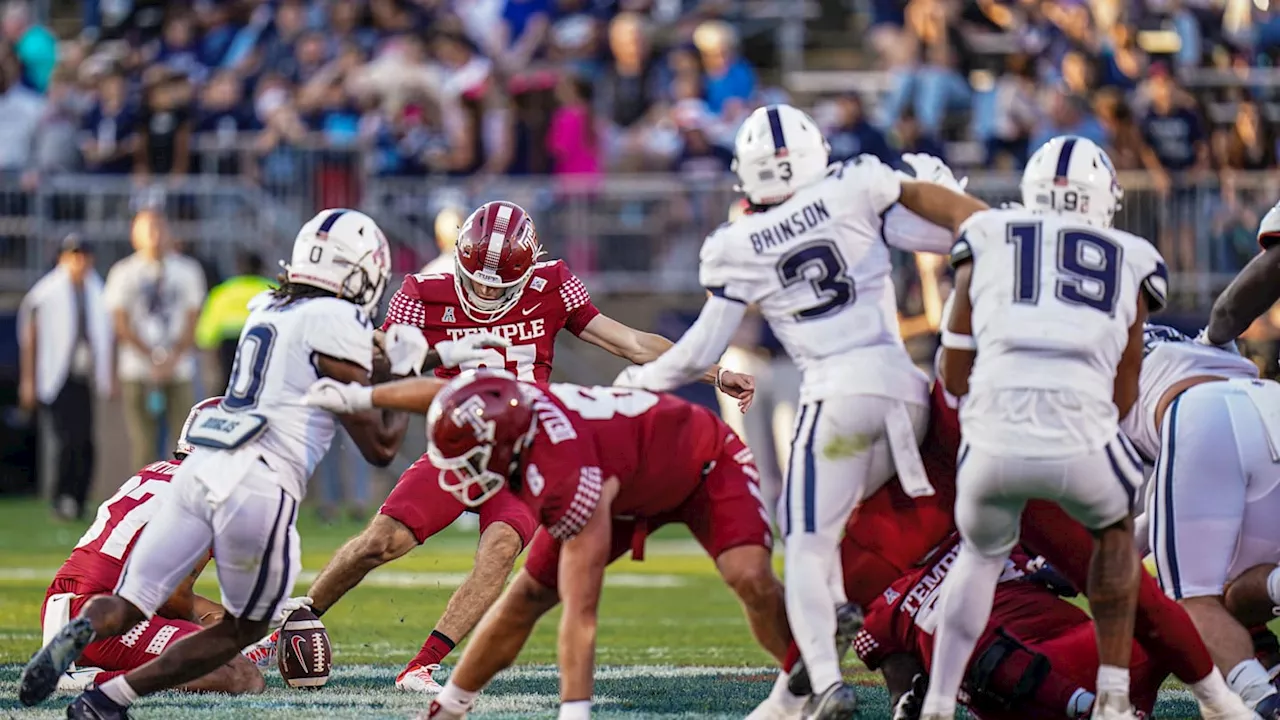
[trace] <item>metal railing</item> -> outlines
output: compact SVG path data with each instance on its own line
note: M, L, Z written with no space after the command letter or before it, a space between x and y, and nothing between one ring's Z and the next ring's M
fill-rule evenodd
M96 244L102 269L128 252L130 220L137 207L162 201L176 233L190 252L228 273L238 248L255 249L270 262L286 256L295 230L313 212L327 206L357 206L374 216L406 258L400 270L434 257L434 217L445 204L467 209L492 199L508 199L527 207L551 256L564 258L596 293L697 292L698 251L705 236L721 224L736 197L729 177L695 178L672 175L620 175L587 180L550 177L502 178L368 178L356 170L363 165L347 157L332 162L302 151L290 171L273 182L260 175L257 184L240 177L197 174L151 187L138 187L128 177L75 175L50 177L28 191L16 179L0 180L0 289L22 292L50 266L57 241L68 232L77 231ZM1115 225L1156 242L1170 265L1175 301L1183 307L1204 307L1255 251L1254 234L1259 219L1280 195L1280 179L1267 172L1181 185L1162 193L1144 173L1121 177L1126 194ZM967 189L994 205L1019 199L1017 175L974 174Z

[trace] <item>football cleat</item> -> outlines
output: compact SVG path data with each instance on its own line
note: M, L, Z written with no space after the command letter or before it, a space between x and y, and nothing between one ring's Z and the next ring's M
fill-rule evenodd
M62 676L93 640L96 634L87 618L76 618L60 629L50 641L33 656L22 672L19 687L19 701L26 706L33 706L48 698L55 690Z
M853 688L842 682L838 682L830 686L820 694L812 695L806 703L801 714L802 720L850 720L855 717L857 710L857 699Z
M439 694L444 688L431 675L442 668L439 664L409 666L396 677L395 686L400 690L422 694L433 695Z
M837 625L835 644L839 663L843 662L858 632L862 629L865 618L863 611L856 603L847 603L835 609ZM793 695L801 697L811 695L813 691L802 657L792 668L788 682L788 689Z
M243 649L241 653L260 670L266 671L277 664L277 646L280 633L278 629L261 640Z
M95 687L91 687L75 699L66 709L66 717L72 720L128 720L129 716L126 707L120 706L99 689Z
M1132 707L1127 698L1121 700L1103 693L1098 695L1093 707L1092 720L1137 720Z

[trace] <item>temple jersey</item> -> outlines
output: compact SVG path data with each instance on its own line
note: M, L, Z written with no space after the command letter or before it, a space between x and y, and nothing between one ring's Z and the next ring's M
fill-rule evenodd
M1230 379L1239 378L1254 379L1258 377L1258 368L1251 360L1229 351L1201 344L1173 328L1161 325L1147 324L1144 328L1144 355L1139 384L1139 398L1129 413L1121 422L1121 429L1148 463L1153 463L1159 453L1160 437L1155 421L1157 408L1165 393L1174 385L1188 378L1199 376L1213 376Z
M49 595L68 592L83 595L109 593L116 587L125 563L139 533L152 517L169 489L173 474L181 464L179 460L157 462L143 468L121 486L115 494L98 507L95 520L82 536L69 557L58 570L49 589Z
M1151 313L1164 307L1167 291L1167 271L1158 251L1148 241L1117 229L1094 227L1065 216L1015 208L977 212L964 225L952 252L952 265L971 262L972 331L978 350L970 381L970 393L961 412L967 441L997 453L1013 432L1027 454L1088 452L1103 446L1117 431L1118 417L1113 402L1115 373L1137 315L1138 293L1145 293ZM1025 402L1013 400L1008 391L1043 390L1038 400L1024 394Z
M311 384L320 378L313 357L318 354L349 362L371 372L373 346L371 321L359 306L337 297L316 297L280 304L267 291L254 298L248 306L251 311L240 338L231 375L220 409L232 413L250 413L264 417L268 423L261 437L235 450L212 450L207 461L215 468L228 460L220 455L260 454L285 491L300 501L305 495L306 484L322 457L327 453L339 420L332 413L300 403ZM205 452L200 452L202 466L206 464Z
M802 403L833 394L871 394L926 404L927 378L914 367L901 341L897 317L897 299L891 276L890 247L946 254L952 241L950 232L927 223L896 204L901 191L898 174L869 155L833 167L825 179L802 189L780 205L752 212L716 230L705 240L700 259L700 282L713 294L744 303L756 303L775 336L803 372Z
M613 516L651 517L678 507L698 488L704 474L721 454L727 440L734 437L711 410L667 395L632 389L554 384L547 386L522 385L538 416L536 435L524 455L524 476L517 493L553 537L564 542L578 534L593 514L605 480L616 476L621 486L612 506Z
M557 334L564 328L578 336L599 313L582 282L559 260L537 263L518 303L503 316L489 324L472 320L462 310L454 275L450 273L408 275L391 300L382 328L386 329L393 324L406 324L420 328L431 346L479 332L491 332L511 341L511 347L485 349L492 359L456 368L436 368L437 377L450 378L464 370L486 367L507 369L523 381L546 383L550 380Z

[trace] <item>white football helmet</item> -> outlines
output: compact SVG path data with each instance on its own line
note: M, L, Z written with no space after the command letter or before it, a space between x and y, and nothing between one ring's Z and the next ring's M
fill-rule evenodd
M780 203L800 189L825 177L829 161L830 147L815 121L806 113L787 104L759 107L746 120L738 132L735 141L735 156L731 167L741 182L735 189L745 194L753 205L770 205Z
M388 282L391 264L389 244L385 236L373 220L362 212L346 209L325 209L302 227L296 238L290 263L285 267L287 281L328 291L361 306L370 315L374 314Z
M1035 152L1028 162L1021 181L1021 192L1024 207L1047 212L1079 214L1087 223L1102 227L1110 227L1123 195L1112 162L1103 149L1088 139L1076 136L1059 136L1048 141Z

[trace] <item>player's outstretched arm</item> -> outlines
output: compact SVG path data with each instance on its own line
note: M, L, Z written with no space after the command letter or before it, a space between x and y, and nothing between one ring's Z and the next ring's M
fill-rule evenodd
M956 269L955 287L944 308L942 321L943 325L940 371L943 385L947 392L957 397L962 397L968 393L969 379L976 356L976 343L972 335L972 310L969 292L971 283L972 261L963 260ZM954 253L952 261L957 261Z
M367 461L375 466L384 467L392 462L404 437L408 422L408 415L382 410L367 409L339 416L344 427ZM313 356L316 368L323 377L342 383L366 386L370 383L369 372L358 364L317 353Z
M715 383L719 375L721 389L740 400L740 405L748 405L754 390L754 380L748 376L722 371L715 363L728 347L733 336L746 313L747 305L729 298L710 295L696 321L684 335L674 344L656 335L668 347L659 356L638 368L628 370L615 384L662 392L669 391L698 379Z
M1205 330L1206 338L1211 345L1223 345L1232 341L1246 331L1255 319L1265 312L1280 299L1280 241L1276 242L1251 260L1218 297L1212 308L1209 323ZM1277 210L1273 209L1268 217Z
M958 232L962 224L974 214L989 208L986 203L972 196L954 191L934 183L903 180L901 184L900 204L908 210L933 224Z
M1148 301L1145 293L1139 292L1137 302L1137 313L1134 323L1130 326L1127 345L1118 365L1114 385L1114 403L1118 410L1120 418L1124 418L1137 401L1139 394L1139 382L1144 349L1144 335L1143 328L1148 316Z
M670 350L676 344L663 336L634 329L607 316L599 314L589 322L579 337L584 340L637 365L642 365L652 362ZM722 371L716 361L718 356L700 370L700 382L715 384ZM736 397L734 389L726 386L725 391Z
M593 685L594 663L599 601L605 570L608 564L612 540L612 520L611 505L619 486L616 478L610 478L602 485L601 496L591 517L581 531L563 544L558 569L558 585L563 607L558 643L558 659L561 678L562 717L589 717Z

